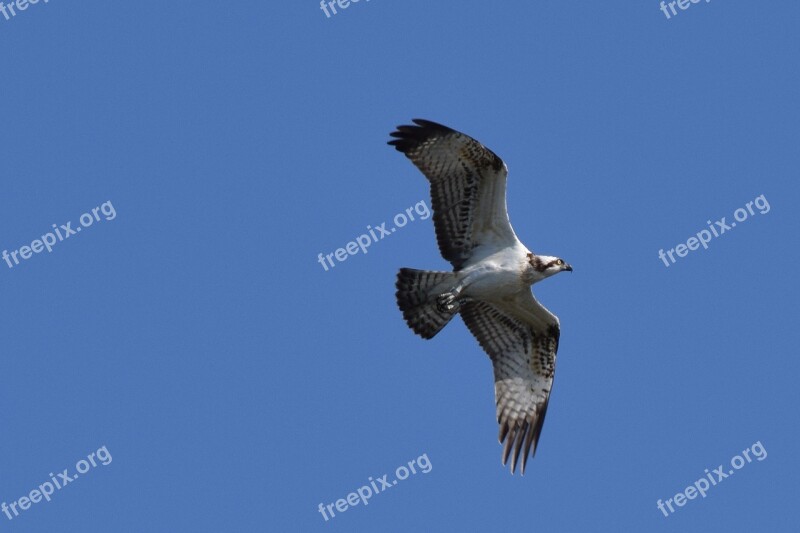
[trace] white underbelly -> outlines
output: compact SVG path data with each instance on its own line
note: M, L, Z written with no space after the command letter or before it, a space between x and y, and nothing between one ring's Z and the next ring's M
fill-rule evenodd
M517 293L524 288L524 284L521 279L519 269L496 265L486 265L478 268L474 272L475 276L467 286L463 293L466 296L482 300L491 301L503 300Z

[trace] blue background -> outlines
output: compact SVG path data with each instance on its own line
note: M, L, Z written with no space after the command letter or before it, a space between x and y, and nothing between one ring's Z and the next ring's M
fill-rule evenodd
M14 250L109 200L118 213L12 269L0 263L2 346L0 501L12 502L105 444L113 458L11 521L0 515L1 531L498 531L524 528L539 531L791 531L797 522L798 340L798 68L800 3L733 0L701 2L667 20L655 2L532 2L503 8L487 2L363 0L327 19L315 0L283 2L118 2L50 0L0 22L0 228L0 249ZM516 233L535 252L563 257L576 269L535 286L537 298L561 318L562 332L555 386L539 448L523 478L501 467L490 362L458 319L431 342L412 335L394 304L394 275L400 266L443 270L430 220L414 222L326 272L316 260L423 199L429 203L426 181L406 159L385 144L392 128L417 116L445 123L482 140L510 167L508 206ZM656 506L757 441L767 449L768 459L753 463L665 519ZM772 207L667 268L657 256L763 193ZM426 453L433 467L326 522L316 509Z

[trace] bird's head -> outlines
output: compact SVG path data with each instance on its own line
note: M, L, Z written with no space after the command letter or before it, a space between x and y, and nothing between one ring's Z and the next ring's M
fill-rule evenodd
M536 255L531 253L529 256L529 262L535 273L536 281L549 277L564 271L573 271L572 267L562 259L552 256L548 256Z

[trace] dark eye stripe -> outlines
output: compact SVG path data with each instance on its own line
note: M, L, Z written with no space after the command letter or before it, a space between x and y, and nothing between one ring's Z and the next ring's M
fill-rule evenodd
M540 272L544 272L549 266L549 264L545 264L541 262L540 258L532 253L528 253L528 259L529 263L536 271Z

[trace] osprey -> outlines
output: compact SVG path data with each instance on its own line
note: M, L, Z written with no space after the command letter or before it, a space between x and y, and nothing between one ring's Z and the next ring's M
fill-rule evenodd
M388 143L407 156L429 181L435 230L440 254L453 265L453 272L430 271L401 268L397 277L397 303L408 326L421 337L431 340L456 314L460 314L465 324L491 359L494 368L496 405L503 466L510 456L512 475L522 451L521 471L524 475L527 459L535 453L545 416L552 387L560 332L559 319L534 299L530 287L535 283L563 271L572 271L572 267L560 258L534 254L519 241L510 224L506 206L507 167L497 155L469 136L431 121L414 119L414 125L399 126Z

